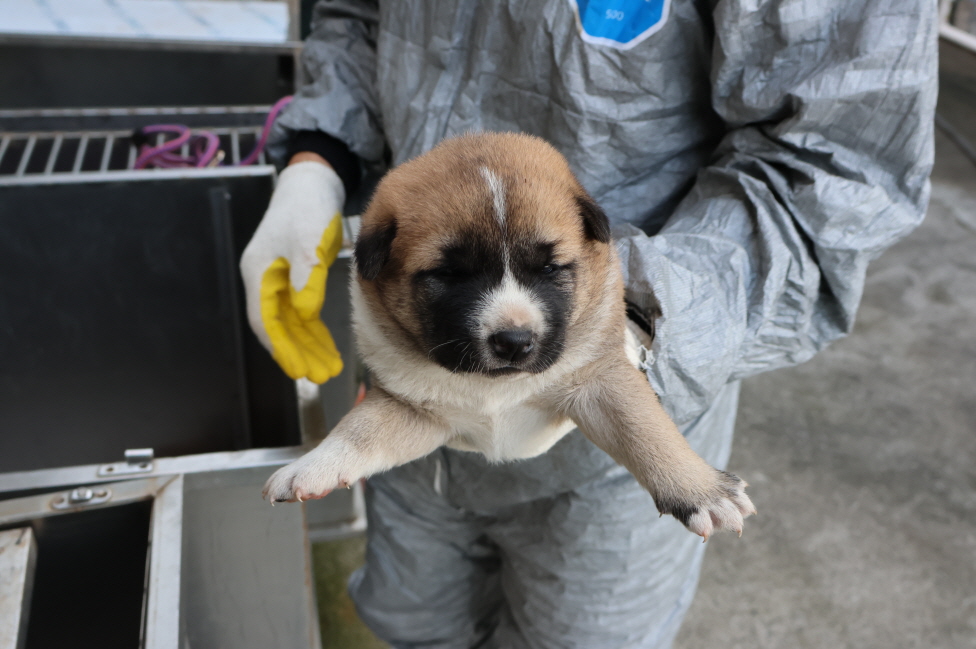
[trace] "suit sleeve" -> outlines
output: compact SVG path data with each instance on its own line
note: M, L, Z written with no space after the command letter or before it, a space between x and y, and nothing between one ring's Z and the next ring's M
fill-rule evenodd
M921 223L927 205L933 153L933 120L937 88L937 31L932 0L877 0L756 2L720 0L713 11L715 31L711 82L713 107L728 131L691 189L659 234L649 237L632 228L618 239L630 299L640 305L654 291L664 309L648 377L678 423L688 423L704 410L726 383L761 372L804 362L829 343L852 330L868 263Z
M304 45L301 62L305 83L296 93L295 97L275 122L269 145L271 155L279 160L283 158L291 141L301 132L320 132L339 140L356 156L367 164L380 163L383 157L385 142L380 120L376 87L376 42L378 27L378 8L375 0L320 0L313 9L311 32Z

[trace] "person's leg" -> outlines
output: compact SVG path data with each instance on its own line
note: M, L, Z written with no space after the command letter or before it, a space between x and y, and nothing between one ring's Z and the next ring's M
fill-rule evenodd
M571 492L511 507L488 528L489 536L499 545L502 559L502 587L505 599L500 622L488 646L500 649L663 649L670 647L694 595L705 545L672 517L660 518L650 497L622 467L600 480L582 485ZM722 469L728 460L738 394L738 383L728 387L712 407L687 429L690 444L710 463Z
M361 618L376 635L396 648L465 649L481 646L494 629L501 600L498 578L497 548L485 537L478 517L451 506L438 491L443 469L438 469L439 453L369 479L366 492L368 517L366 565L350 578L349 590Z
M416 646L458 649L481 646L496 625L501 604L498 549L484 534L486 523L495 520L496 513L519 504L552 496L601 478L617 468L614 461L575 431L542 456L519 462L492 464L481 454L443 448L422 459L370 478L366 492L368 521L366 566L351 576L349 590L363 621L381 638L398 648Z

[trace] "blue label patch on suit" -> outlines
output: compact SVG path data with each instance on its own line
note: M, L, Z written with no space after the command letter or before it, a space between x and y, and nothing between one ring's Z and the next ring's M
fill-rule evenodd
M638 44L663 27L667 19L671 0L569 0L575 11L583 40L591 43L609 46L619 49L628 49Z

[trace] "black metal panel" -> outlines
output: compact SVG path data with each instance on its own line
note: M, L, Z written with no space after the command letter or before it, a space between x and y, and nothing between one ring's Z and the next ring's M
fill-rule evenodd
M269 176L27 185L0 187L0 472L119 460L125 448L152 447L163 456L299 443L294 388L247 329L236 262L267 204L273 186Z
M281 97L293 92L294 59L291 54L254 51L179 51L159 49L135 49L125 46L92 47L60 45L0 43L0 108L42 108L71 107L271 104Z
M193 128L212 129L226 127L262 127L271 105L248 105L223 107L204 106L192 107L160 107L92 108L0 109L0 131L13 132L47 132L53 135L65 131L105 131L132 130L154 124L180 124Z

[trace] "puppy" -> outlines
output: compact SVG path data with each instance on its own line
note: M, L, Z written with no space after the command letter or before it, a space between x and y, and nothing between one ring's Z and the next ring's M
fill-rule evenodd
M649 492L661 514L672 514L693 532L705 538L723 528L741 533L744 517L756 512L739 478L711 467L692 450L664 410L644 375L628 359L623 281L607 217L581 187L561 155L540 139L517 134L481 134L454 138L390 172L381 182L364 216L355 249L357 275L352 282L353 322L360 352L371 372L372 385L363 402L352 410L317 448L273 474L263 492L273 502L320 498L334 489L426 455L442 445L480 453L499 462L542 454L574 427L630 471Z

